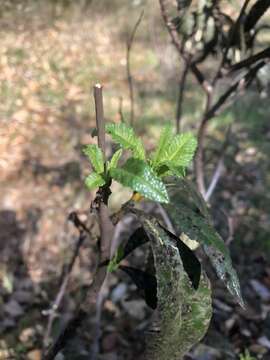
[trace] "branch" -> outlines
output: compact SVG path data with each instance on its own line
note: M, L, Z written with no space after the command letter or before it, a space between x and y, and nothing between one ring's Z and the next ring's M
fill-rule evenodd
M231 132L231 126L229 126L228 131L227 129L225 140L223 144L222 148L220 152L219 159L217 163L216 168L214 172L208 188L205 195L205 199L208 203L218 183L223 171L224 167L224 158L229 142L229 140Z
M183 51L183 47L181 45L178 35L177 30L173 24L170 20L166 10L165 0L159 0L162 18L171 38L172 43L175 47L181 57L185 62L185 63L189 62L189 56ZM190 68L197 81L202 87L206 93L212 92L211 91L212 87L211 86L194 62L190 62Z
M205 136L207 131L207 127L209 120L213 118L232 94L236 92L239 88L243 88L249 86L252 81L255 77L257 73L262 67L266 65L266 61L261 61L252 68L242 77L232 84L219 98L205 113L203 117L199 128L198 135L198 146L197 153L195 159L195 164L196 180L198 188L204 198L206 195L206 191L204 177L204 166L203 153Z
M61 278L62 278L61 285L54 301L52 305L50 310L46 311L46 313L49 313L49 317L45 334L43 342L43 353L45 353L45 350L49 343L49 340L53 323L57 315L57 312L61 304L66 291L67 286L76 260L79 254L80 249L84 242L86 238L86 234L90 235L92 229L88 229L79 219L76 213L74 212L69 215L69 220L71 220L75 226L79 231L79 236L73 251L73 254L67 267L63 271Z
M177 105L176 118L176 133L180 133L181 117L182 119L183 105L184 93L187 77L189 71L190 65L190 61L186 62L185 62L184 66L179 83L179 89Z
M128 40L127 41L127 46L126 63L126 67L128 83L129 88L130 104L130 123L133 127L134 119L134 97L133 80L131 72L130 59L130 55L135 36L137 30L140 24L144 14L144 11L142 11L137 21L134 26L133 30Z
M229 70L229 74L230 74L238 70L240 70L243 68L248 67L252 65L261 60L270 58L270 47L267 48L256 54L231 66Z

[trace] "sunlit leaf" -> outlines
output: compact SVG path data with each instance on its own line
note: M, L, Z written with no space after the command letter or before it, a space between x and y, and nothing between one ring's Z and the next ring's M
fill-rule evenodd
M98 146L94 144L90 144L90 145L85 146L83 150L84 154L88 157L93 167L98 174L100 174L104 172L104 162L103 155L101 150Z
M119 160L122 154L122 149L120 149L114 153L111 159L108 164L108 170L113 169L111 168L116 168Z
M105 184L105 180L104 179L101 175L94 172L92 173L86 177L85 182L85 183L89 190L92 190L99 187L104 185Z
M163 152L159 159L159 164L165 164L169 163L176 167L184 167L188 166L194 155L197 145L197 141L195 137L190 133L185 133L183 134L177 135L171 140L170 144L167 148L167 150Z
M119 144L122 148L129 150L131 150L135 158L137 158L143 160L145 159L145 151L143 145L141 141L135 134L133 129L127 125L123 123L116 124L112 123L106 125L106 132L110 134L115 142Z
M120 168L111 169L111 174L112 178L120 183L125 186L129 187L147 198L156 201L165 203L169 201L168 195L165 186L161 180L157 176L147 163L141 160L133 158L131 158Z
M171 126L167 126L163 128L159 141L158 146L153 156L153 166L155 167L160 161L166 152L166 151L172 140L173 136L173 131Z

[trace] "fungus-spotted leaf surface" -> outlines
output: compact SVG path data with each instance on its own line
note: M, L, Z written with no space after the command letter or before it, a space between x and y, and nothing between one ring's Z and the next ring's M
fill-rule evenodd
M137 158L143 160L145 159L145 152L144 147L141 140L136 136L133 129L125 124L121 123L117 124L111 123L106 125L106 132L111 135L113 140L117 143L123 148L129 150L131 150L135 158Z
M148 164L141 160L133 158L131 158L120 168L111 169L110 173L113 179L117 181L123 185L129 187L147 198L155 201L163 203L167 203L169 200L165 185L163 183L157 176Z
M145 230L150 237L151 248L154 256L157 284L157 289L158 309L160 317L159 332L155 334L152 332L147 341L147 359L156 360L179 360L195 343L200 341L207 331L211 317L212 311L212 305L210 284L205 274L201 273L199 285L197 291L193 287L189 277L186 272L177 246L175 237L171 237L159 224L156 219L150 216L134 210L135 214L137 214Z
M165 182L167 185L167 189L171 202L163 206L167 212L176 231L176 235L179 236L183 233L187 235L190 239L195 240L202 245L205 252L209 258L218 276L224 283L233 296L235 296L240 305L244 307L244 302L242 298L240 286L237 274L233 267L229 251L219 234L215 230L210 221L210 217L206 206L199 195L195 195L195 191L193 187L188 185L187 181L185 180L174 178L168 178Z

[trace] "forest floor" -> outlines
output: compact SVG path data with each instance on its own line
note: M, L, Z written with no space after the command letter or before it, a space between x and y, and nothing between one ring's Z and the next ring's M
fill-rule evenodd
M81 151L84 144L92 143L91 131L95 128L92 86L97 82L104 84L105 117L107 121L120 121L119 107L121 103L124 117L128 120L130 107L126 71L126 40L140 14L141 6L133 4L116 7L92 6L84 13L79 9L51 14L50 6L37 9L32 3L25 9L18 7L3 11L0 20L0 186L0 359L41 359L41 351L47 324L46 312L57 294L63 267L71 257L77 237L76 231L66 218L73 211L78 211L82 219L86 219L93 194L86 191L83 180L89 169L88 163ZM240 277L247 310L241 310L217 280L214 285L214 315L209 332L202 344L196 346L190 355L190 359L236 359L247 350L257 359L270 359L270 228L269 155L270 147L269 102L254 89L213 122L208 140L210 148L219 149L227 127L231 122L234 131L225 161L226 170L214 196L212 206L218 226L231 220L233 233L229 244L235 265ZM154 146L164 123L174 123L180 64L161 22L157 2L153 2L150 10L146 12L136 36L131 56L131 60L135 91L135 128L149 150ZM101 325L102 334L100 359L107 360L137 358L142 350L144 342L143 330L149 322L150 312L126 277L117 273L111 276L109 293L105 302ZM91 282L92 243L89 239L82 247L71 278L59 318L55 322L52 334L58 333L62 316L68 317L75 310L78 292ZM90 330L93 318L89 315L64 353L64 359L86 359L92 338ZM190 78L186 94L182 128L195 130L202 106L200 93ZM121 193L112 199L111 209L117 208L125 195ZM141 255L138 251L134 261L138 261ZM252 359L247 356L242 360Z

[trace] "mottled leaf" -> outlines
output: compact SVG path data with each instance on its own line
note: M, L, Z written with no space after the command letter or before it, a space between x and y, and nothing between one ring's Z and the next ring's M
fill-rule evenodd
M145 151L143 145L141 141L135 134L133 129L127 125L123 123L116 124L112 123L106 125L106 132L112 136L113 140L117 143L123 148L129 150L131 150L135 158L137 158L143 160L145 159Z
M83 150L84 154L88 157L93 167L98 174L102 174L104 171L104 162L103 155L101 150L98 146L94 144L90 144L90 145L85 146Z
M211 317L212 309L212 304L210 284L205 274L201 272L200 282L196 291L193 287L189 277L185 270L177 245L175 237L171 237L159 224L156 219L150 216L133 210L138 216L145 230L150 237L150 242L154 257L157 283L157 287L158 309L160 317L159 330L156 334L152 333L147 341L148 348L147 355L147 359L156 360L177 360L183 356L196 343L200 341L207 331Z
M104 185L105 184L105 180L104 179L101 175L94 172L92 173L86 177L85 182L86 186L91 190L99 187Z
M195 191L193 187L187 185L187 182L176 178L170 178L165 181L170 199L170 203L165 205L164 206L176 231L176 235L179 236L183 233L187 235L190 239L195 240L202 245L205 252L209 258L218 276L225 284L228 289L236 298L240 305L244 307L244 303L241 294L239 281L236 273L233 267L229 251L222 239L210 222L210 217L207 210L207 206L202 203L202 198L198 195L195 196Z
M123 185L129 187L147 198L156 201L165 203L169 200L165 186L150 167L150 166L143 161L138 159L131 158L120 168L111 169L110 173L113 179L117 181Z

